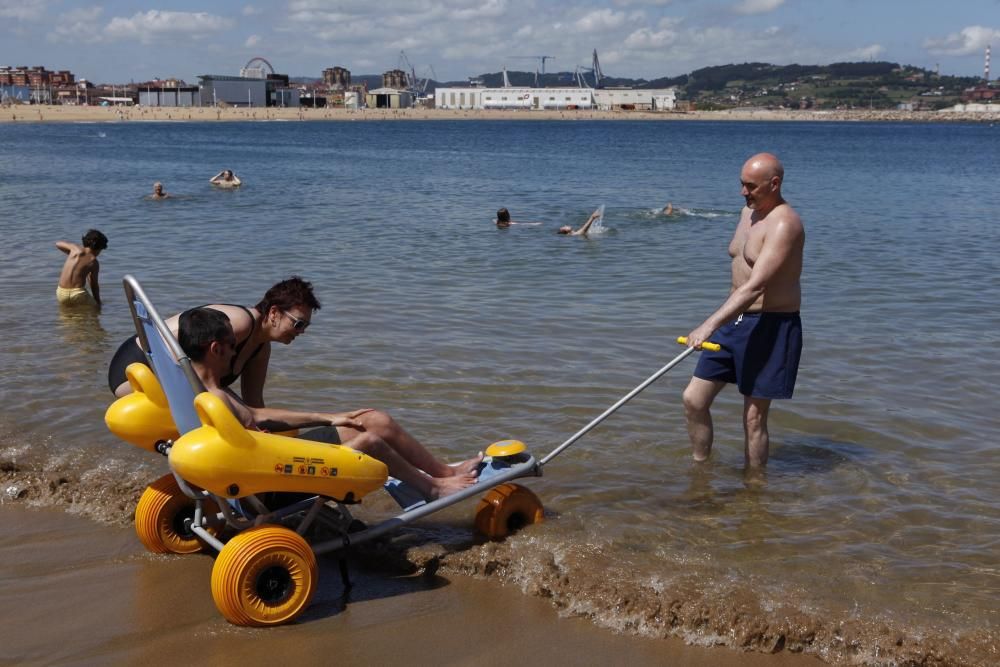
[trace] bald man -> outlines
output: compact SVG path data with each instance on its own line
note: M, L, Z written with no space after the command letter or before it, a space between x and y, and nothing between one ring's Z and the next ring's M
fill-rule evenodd
M698 347L710 338L724 347L720 352L703 352L683 396L687 425L695 461L704 461L710 456L713 439L713 427L710 409L715 398L727 383L736 384L744 399L743 413L745 458L747 466L753 467L766 465L769 449L767 421L771 400L792 398L802 346L801 324L799 314L801 300L800 277L802 268L805 233L800 217L783 198L781 192L784 170L779 158L767 153L760 153L747 160L741 171L741 193L746 202L729 248L732 264L731 292L724 303L701 324L688 334L688 346Z

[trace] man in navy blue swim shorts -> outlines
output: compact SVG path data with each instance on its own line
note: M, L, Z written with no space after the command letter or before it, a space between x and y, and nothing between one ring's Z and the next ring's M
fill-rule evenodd
M715 398L727 383L736 384L744 399L743 419L745 460L748 466L763 466L767 463L769 448L767 421L771 400L792 398L802 347L802 333L799 312L801 301L800 275L802 270L805 233L799 216L780 194L785 170L775 155L760 153L750 158L741 170L741 194L747 202L728 250L732 260L732 283L730 295L723 304L687 337L689 346L697 348L710 339L723 347L719 352L704 351L682 396L694 460L703 462L710 456L714 433L710 409Z

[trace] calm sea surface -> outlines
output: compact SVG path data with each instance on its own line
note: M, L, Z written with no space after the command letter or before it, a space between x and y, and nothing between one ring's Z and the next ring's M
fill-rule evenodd
M610 626L648 634L682 633L692 642L740 644L755 626L787 627L786 638L831 659L890 659L929 641L957 662L995 658L1000 614L1000 413L1000 259L1000 127L978 124L440 122L0 124L0 230L6 252L0 270L4 318L0 319L0 461L9 485L55 471L73 481L74 494L32 491L35 500L126 512L134 491L122 479L155 479L164 462L116 440L104 427L107 362L131 326L119 279L134 273L164 315L207 302L255 303L270 284L294 273L313 281L323 305L306 336L273 352L266 399L276 405L337 409L379 406L448 459L469 455L495 440L516 436L542 456L682 350L671 340L693 328L725 298L728 287L728 244L740 210L738 172L747 156L762 149L777 153L786 164L785 196L801 213L807 232L803 310L805 347L794 400L776 403L771 415L772 459L763 476L744 474L739 395L729 388L716 406L716 447L709 465L692 464L679 397L695 362L689 359L546 467L544 478L527 482L545 501L551 519L499 547L510 565L505 575L531 591L543 585L562 607ZM98 315L59 312L53 296L63 256L52 243L78 239L89 226L104 231L111 243L100 259L104 310ZM580 224L603 203L605 232L587 239L557 236L559 224ZM431 541L470 527L468 503L425 528ZM246 184L237 192L213 191L206 181L223 168L233 168ZM491 222L501 205L517 220L545 223L497 230ZM455 567L473 570L485 547L470 545ZM159 203L143 199L157 179L176 197ZM655 213L669 201L681 214L668 219Z

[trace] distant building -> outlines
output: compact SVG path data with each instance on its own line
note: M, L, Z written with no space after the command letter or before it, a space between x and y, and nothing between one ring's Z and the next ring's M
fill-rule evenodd
M380 88L368 92L366 95L366 106L369 108L383 108L390 109L407 108L413 106L413 95L407 91L391 88Z
M42 66L35 66L31 67L21 66L12 67L6 66L0 66L0 97L7 99L18 99L40 103L51 103L59 99L54 90L62 87L75 85L75 76L69 70L51 71Z
M993 87L988 84L982 84L971 88L964 90L961 96L961 102L964 103L990 102L995 99L1000 100L1000 87Z
M598 89L574 87L556 88L509 87L504 88L469 87L465 88L439 88L435 90L434 107L441 109L509 109L554 110L587 110L591 109L612 110L620 109L639 110L673 110L676 106L676 89Z
M199 86L188 85L182 81L175 79L166 80L157 80L136 84L138 104L142 106L161 107L188 107L200 105Z
M407 89L408 85L407 74L403 70L397 69L383 72L382 79L382 87L392 89L403 90Z
M677 95L676 88L658 89L606 88L594 90L594 97L596 108L603 110L671 110L675 108Z
M474 87L470 88L436 88L434 98L434 107L440 109L588 109L593 108L593 90L589 88L543 88L515 87L501 88Z
M337 67L328 68L323 70L323 83L328 89L343 90L350 88L351 84L351 72L343 67L335 66Z
M199 76L200 106L216 106L220 104L237 107L299 106L299 90L289 87L289 80L287 75L270 74L266 79L207 74Z
M343 92L343 104L344 108L349 109L356 110L360 108L363 97L357 90L353 90Z

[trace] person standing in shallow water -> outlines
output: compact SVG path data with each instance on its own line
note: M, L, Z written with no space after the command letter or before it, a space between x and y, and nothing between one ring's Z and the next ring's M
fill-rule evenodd
M802 346L801 322L799 315L801 300L800 278L802 269L805 233L800 217L784 199L781 192L785 169L773 154L760 153L747 160L741 171L741 193L746 202L729 248L732 278L730 295L722 305L686 337L688 346L697 348L710 337L724 348L718 352L703 351L682 399L695 461L704 461L710 456L714 434L710 408L715 398L727 383L735 383L744 397L743 416L745 461L748 466L764 466L768 460L769 450L768 416L771 400L792 398Z
M108 238L98 230L90 229L82 238L82 246L66 241L56 241L55 246L66 255L56 292L57 301L63 305L101 305L99 282L99 262L97 257L108 245ZM89 294L85 286L88 282L91 289Z

